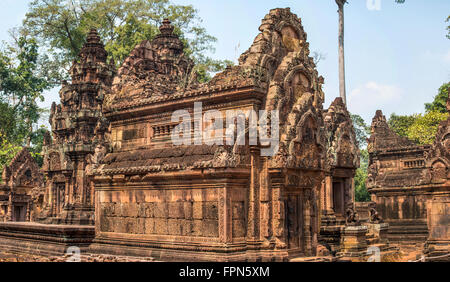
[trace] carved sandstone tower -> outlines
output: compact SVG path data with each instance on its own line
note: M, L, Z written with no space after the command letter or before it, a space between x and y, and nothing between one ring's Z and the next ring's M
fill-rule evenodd
M82 224L94 224L94 195L88 177L88 172L105 149L105 134L107 130L107 123L102 114L102 104L105 91L110 87L114 73L114 64L107 64L107 54L96 30L91 30L79 55L79 62L75 61L70 70L72 80L70 84L64 83L60 92L61 104L53 103L49 122L51 123L53 139L49 136L45 139L44 155L44 165L43 169L46 176L45 216L41 220L47 223Z

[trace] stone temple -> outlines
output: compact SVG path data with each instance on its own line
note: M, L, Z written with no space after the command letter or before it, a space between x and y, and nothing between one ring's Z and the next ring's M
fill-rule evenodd
M144 41L136 47L118 70L107 59L107 54L96 31L92 30L88 35L79 57L70 70L72 81L63 84L60 92L61 102L52 106L50 121L53 132L45 139L43 177L35 173L35 164L30 163L34 189L41 192L27 201L34 216L16 217L6 216L0 226L0 250L45 255L63 255L71 246L79 247L83 253L89 254L155 258L164 261L286 261L298 258L327 257L351 260L365 260L368 246L377 246L385 254L396 253L387 238L389 225L376 216L375 208L366 211L365 220L359 220L355 211L354 180L355 171L359 166L359 153L350 115L341 99L337 98L328 109L324 109L323 77L319 76L309 50L307 38L300 19L288 9L273 9L262 21L258 34L250 48L240 56L238 65L229 67L206 83L198 83L194 64L183 52L183 43L173 32L174 28L167 19L162 23L159 34L151 41ZM252 118L248 113L263 111L278 113L279 124L259 125L259 131L271 133L274 126L279 129L276 154L264 155L269 146L260 138L258 142L250 142ZM227 112L238 113L226 129L220 120L207 116L211 112L225 117ZM11 195L22 182L16 177L3 186L4 195ZM183 129L183 138L194 141L175 144L172 137L179 133L179 128ZM243 144L225 142L226 132L232 132L234 137L244 140ZM172 117L178 110L192 118L186 123ZM6 214L11 214L13 196L0 196L5 198ZM6 168L9 175L25 170L18 165ZM212 135L196 135L206 128L211 128ZM28 190L20 190L24 197L30 194ZM195 111L200 104L204 112ZM244 130L238 131L240 120ZM208 144L212 140L224 141Z

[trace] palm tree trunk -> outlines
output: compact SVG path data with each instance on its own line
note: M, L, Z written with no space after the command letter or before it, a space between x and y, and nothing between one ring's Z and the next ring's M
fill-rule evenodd
M346 103L346 97L345 74L345 67L344 44L344 6L347 1L345 0L336 0L336 2L339 8L338 12L339 14L339 75L340 95L345 105Z

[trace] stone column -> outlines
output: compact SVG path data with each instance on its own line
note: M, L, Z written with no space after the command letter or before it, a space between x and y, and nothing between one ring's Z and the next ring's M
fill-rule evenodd
M12 191L9 196L9 199L7 208L6 221L11 221L15 220L13 218L13 210L12 195Z
M333 185L332 176L330 175L326 175L325 180L325 187L326 185L325 193L326 191L325 200L325 209L327 213L333 213Z
M56 216L57 214L57 192L56 185L57 184L53 183L51 185L51 204L52 216Z
M85 204L86 192L86 185L85 180L86 182L85 171L85 166L84 155L80 156L77 161L77 177L76 181L80 195L79 198L79 202L82 206L83 205Z
M70 178L69 176L65 174L65 198L64 200L66 204L70 203L71 198L70 193L71 195L70 190Z
M304 233L305 251L308 256L313 254L312 253L312 244L311 223L311 199L310 201L311 191L307 189L303 191L303 205L304 225L303 223L304 229Z
M270 181L268 171L268 164L267 157L261 157L260 178L260 198L259 196L260 204L260 233L261 239L269 238L272 232L270 222L270 187L269 183Z
M286 246L285 241L286 243L285 234L286 234L285 229L285 205L284 207L285 199L283 196L283 191L284 187L283 180L280 175L271 175L271 182L270 180L272 199L272 225L271 223L273 235L277 248L283 248Z
M218 188L218 194L219 210L218 208L219 216L218 218L219 222L219 238L221 243L232 243L232 218L231 203L231 199L228 194L229 190L228 184L225 184L224 187Z
M250 147L251 161L251 173L250 177L249 198L248 218L247 239L249 241L254 241L259 239L259 178L259 174L258 170L259 166L259 156L260 152L259 148L255 147Z
M31 199L28 203L27 201L26 212L26 217L25 221L30 222L31 220L31 210L32 206L31 203Z

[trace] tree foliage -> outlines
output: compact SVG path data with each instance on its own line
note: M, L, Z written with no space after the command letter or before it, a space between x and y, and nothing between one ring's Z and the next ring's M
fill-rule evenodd
M431 111L423 115L419 115L412 125L408 128L407 132L408 138L420 144L430 144L434 142L437 131L440 123L448 118L448 113L444 113Z
M358 202L363 202L370 201L370 195L366 189L366 185L368 162L368 153L366 148L367 146L367 140L370 134L370 126L367 125L362 117L353 113L351 116L356 136L357 141L360 148L360 166L357 170L354 178L355 184L355 200Z
M367 202L371 200L370 194L367 190L366 186L368 162L369 157L368 152L365 148L364 150L360 150L360 164L361 162L360 168L357 169L356 172L354 180L355 182L355 200L358 202Z
M439 88L438 93L434 98L433 102L425 104L425 108L427 112L434 112L447 113L446 103L449 96L448 95L448 91L450 87L450 82L446 83L445 83Z
M447 38L450 39L450 20L450 16L449 16L446 21L447 23L448 21L449 25L447 27L448 35L447 33Z
M355 114L351 114L351 117L356 136L356 139L360 148L365 148L367 145L367 140L370 134L370 130L371 130L370 126L366 125L365 121L364 120L361 116Z
M38 106L38 100L43 101L43 91L49 88L50 84L39 74L38 49L36 41L32 38L20 37L14 45L7 45L5 50L0 53L0 152L0 166L6 165L19 149L26 144L37 159L41 151L39 136L44 129L34 130L39 119L45 111Z
M67 0L33 0L29 5L29 11L26 16L21 30L22 34L30 34L38 39L41 46L47 46L44 59L52 69L47 70L47 76L56 82L61 79L68 79L66 72L82 47L87 33L91 28L96 28L101 36L109 55L119 66L134 47L144 39L151 40L159 33L159 26L164 18L170 19L175 27L175 31L185 44L185 53L189 56L198 64L203 65L203 69L209 72L216 70L218 65L222 68L224 64L217 64L204 54L209 51L214 51L213 44L218 40L207 33L205 28L201 26L201 20L198 16L198 11L191 5L175 5L169 0L71 0L67 6Z
M39 108L37 102L44 100L43 91L49 89L50 85L45 78L41 77L39 73L38 62L38 46L34 38L28 39L24 37L20 37L17 42L16 46L10 45L7 51L0 54L0 96L1 106L3 110L1 114L2 120L0 123L5 125L5 128L0 129L2 131L4 138L8 138L10 142L15 142L23 140L25 144L29 146L31 142L31 136L33 132L33 127L38 121L43 110Z
M22 147L9 141L1 132L0 135L0 181L1 183L2 174L4 166L8 165L14 157L22 148Z
M407 115L397 115L393 112L388 120L388 124L391 129L396 133L399 135L404 137L408 137L408 130L418 117L418 115L417 114Z
M450 83L444 83L439 89L437 94L431 103L425 103L425 114L400 115L392 114L388 121L390 128L399 135L406 137L420 144L433 144L440 122L447 119L448 115L446 107L446 102L448 98L448 90L450 86Z

